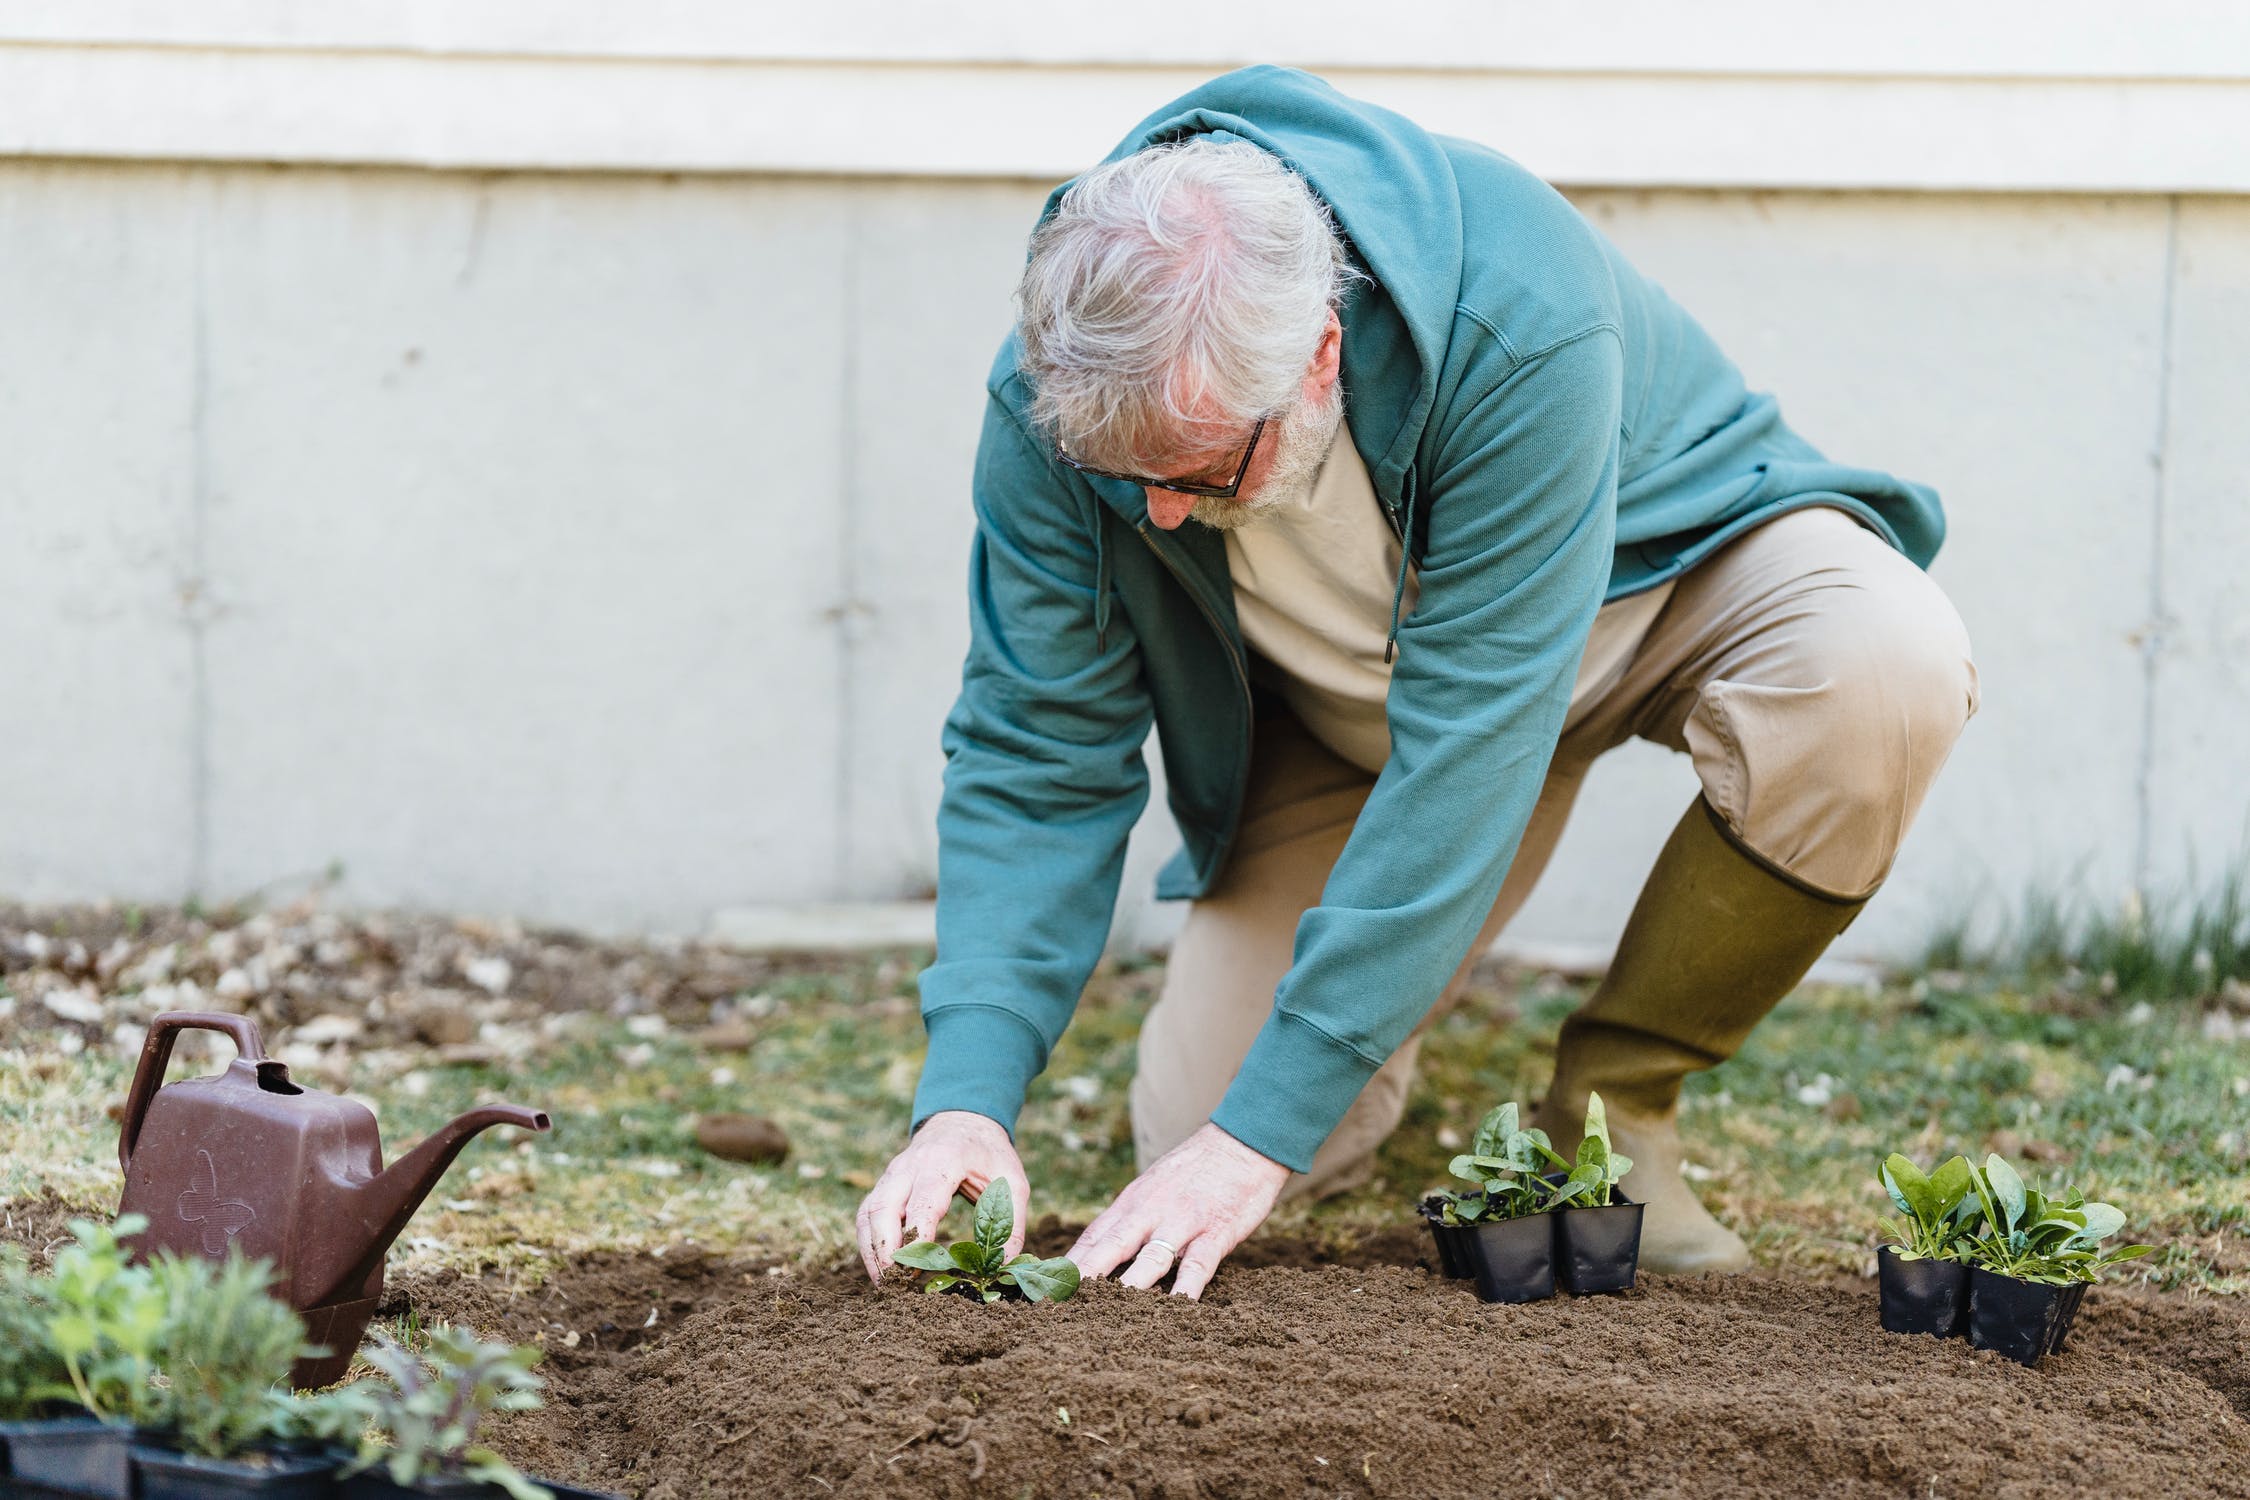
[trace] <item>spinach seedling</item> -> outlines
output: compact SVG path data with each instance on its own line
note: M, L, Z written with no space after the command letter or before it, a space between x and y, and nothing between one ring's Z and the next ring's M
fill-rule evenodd
M1573 1162L1565 1162L1551 1150L1547 1153L1557 1168L1567 1168L1567 1177L1553 1187L1548 1207L1601 1207L1611 1205L1614 1186L1633 1169L1633 1159L1614 1150L1606 1122L1606 1111L1598 1093L1589 1093L1582 1137Z
M1611 1204L1613 1187L1632 1169L1632 1159L1614 1150L1606 1123L1606 1112L1598 1093L1589 1093L1583 1134L1573 1161L1558 1154L1544 1130L1520 1128L1518 1107L1512 1102L1495 1107L1480 1123L1470 1152L1452 1158L1449 1173L1482 1186L1482 1200L1455 1194L1445 1205L1446 1223L1468 1223L1511 1219L1559 1207L1599 1207ZM1561 1181L1546 1180L1559 1173Z
M1985 1222L1977 1237L1968 1243L1967 1257L1972 1264L2021 1280L2055 1284L2094 1281L2106 1267L2150 1254L2155 1246L2135 1243L2104 1252L2099 1243L2124 1228L2125 1214L2111 1204L2087 1200L2074 1186L2055 1199L2027 1187L2015 1169L1997 1154L1989 1154L1983 1169L1972 1174L1973 1185Z
M1974 1170L1964 1156L1954 1156L1926 1175L1903 1154L1893 1153L1882 1163L1878 1176L1902 1217L1884 1221L1882 1228L1900 1259L1964 1261L1979 1204L1971 1195Z
M1445 1193L1441 1212L1445 1223L1456 1226L1524 1217L1552 1207L1541 1175L1550 1165L1566 1167L1543 1130L1520 1128L1518 1106L1510 1101L1495 1107L1480 1121L1469 1152L1454 1156L1448 1167L1450 1175L1475 1184L1482 1190L1476 1194Z
M936 1292L963 1286L987 1303L997 1302L1012 1289L1030 1301L1063 1301L1075 1293L1081 1280L1078 1268L1066 1258L1041 1259L1024 1252L1008 1260L1004 1251L1014 1225L1013 1189L1005 1177L994 1179L977 1201L973 1218L973 1238L948 1245L926 1240L905 1246L894 1254L894 1263L932 1274L924 1284L927 1291Z

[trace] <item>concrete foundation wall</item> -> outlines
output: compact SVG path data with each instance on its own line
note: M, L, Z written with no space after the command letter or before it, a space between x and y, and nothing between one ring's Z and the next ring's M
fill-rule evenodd
M988 365L1042 184L1012 181L474 174L0 162L0 893L34 899L236 897L340 871L340 900L467 910L615 929L699 930L729 907L917 895L934 880L938 734L963 649L968 472ZM2250 423L2250 200L2222 198L1598 191L1572 195L1833 455L1934 483L1954 527L1936 574L1959 602L1978 649L1986 703L1925 811L1892 885L1848 938L1855 953L1902 952L1968 902L2074 877L2098 899L2212 870L2250 833ZM1518 939L1601 944L1612 938L1647 862L1694 787L1684 759L1636 745L1601 766ZM1144 898L1171 834L1153 818L1140 832L1121 936L1159 937L1173 917Z

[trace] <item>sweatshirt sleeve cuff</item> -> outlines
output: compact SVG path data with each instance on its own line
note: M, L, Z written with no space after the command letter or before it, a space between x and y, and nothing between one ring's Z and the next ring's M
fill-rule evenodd
M1294 1015L1277 1009L1267 1020L1211 1122L1260 1154L1299 1172L1309 1171L1314 1154L1341 1120L1379 1065Z
M995 1120L1012 1134L1029 1084L1045 1067L1047 1050L1042 1036L1025 1020L1011 1011L988 1005L959 1004L924 1013L928 1049L914 1101L911 1126L916 1129L933 1114L950 1110L970 1111Z

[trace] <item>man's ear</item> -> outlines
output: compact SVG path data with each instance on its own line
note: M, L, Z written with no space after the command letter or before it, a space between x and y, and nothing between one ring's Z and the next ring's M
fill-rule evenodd
M1336 380L1340 373L1342 327L1336 311L1332 308L1327 315L1327 321L1307 376L1308 393L1317 395L1325 392Z

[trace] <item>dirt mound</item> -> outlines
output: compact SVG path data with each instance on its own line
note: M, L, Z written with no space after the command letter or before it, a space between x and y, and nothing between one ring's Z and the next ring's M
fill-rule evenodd
M872 1290L848 1267L806 1277L687 1254L587 1260L522 1297L461 1277L401 1285L400 1296L426 1312L549 1344L555 1405L507 1427L498 1445L534 1471L664 1500L707 1495L1101 1495L1184 1497L1351 1494L1436 1496L1985 1495L2020 1499L2088 1493L2250 1496L2250 1310L2232 1302L2095 1294L2068 1351L2032 1372L1962 1345L1884 1335L1875 1325L1873 1287L1772 1277L1653 1279L1628 1296L1495 1308L1400 1261L1412 1239L1346 1245L1264 1240L1255 1266L1229 1266L1200 1306L1098 1283L1064 1306L986 1308L894 1283ZM1047 1221L1034 1237L1043 1250L1068 1228Z
M1489 1308L1417 1265L1427 1242L1405 1231L1356 1240L1258 1236L1198 1305L1097 1283L1063 1306L983 1306L921 1294L901 1279L872 1290L851 1266L805 1275L680 1244L661 1253L581 1256L538 1282L397 1268L384 1311L441 1318L549 1350L550 1406L503 1424L496 1445L531 1472L662 1500L743 1494L932 1496L1090 1494L1178 1499L1288 1494L1398 1496L1990 1496L2021 1500L2080 1494L2250 1496L2250 1307L2236 1301L2095 1292L2068 1350L2033 1372L1955 1343L1887 1336L1876 1327L1872 1285L1778 1277L1651 1279L1627 1296ZM67 1210L36 1198L3 1205L0 1238L38 1246L60 1237ZM1066 1249L1076 1228L1047 1217L1031 1235L1042 1254Z

